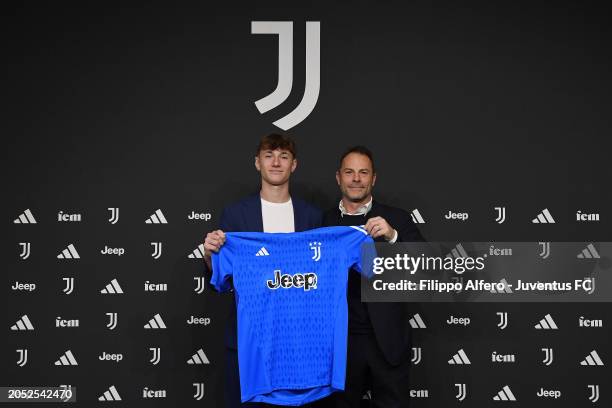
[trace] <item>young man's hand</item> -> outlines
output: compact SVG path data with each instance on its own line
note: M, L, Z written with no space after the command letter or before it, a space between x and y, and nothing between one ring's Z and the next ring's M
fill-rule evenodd
M207 234L207 235L204 241L204 258L209 267L212 265L210 263L212 252L218 252L223 244L225 243L226 238L225 233L221 230L216 230Z

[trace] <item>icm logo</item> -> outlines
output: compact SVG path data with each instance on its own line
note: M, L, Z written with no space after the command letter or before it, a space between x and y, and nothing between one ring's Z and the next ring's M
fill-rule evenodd
M582 211L578 210L576 214L576 221L581 222L598 222L600 219L599 213L582 213Z
M493 245L490 245L488 254L484 254L484 257L491 256L512 256L512 248L498 248Z
M60 317L56 317L55 324L56 328L70 328L79 327L79 320L77 319L67 320Z
M255 104L260 113L268 112L283 103L291 93L293 78L293 21L251 21L251 34L278 34L278 82L275 90L267 96L256 101ZM301 102L293 111L272 124L286 131L302 122L313 110L317 102L320 88L320 22L306 22L306 71L305 90Z
M428 398L428 389L418 390L411 389L410 392L410 398Z
M603 320L599 319L592 320L588 319L586 319L582 316L580 316L579 319L578 324L579 322L579 327L588 327L599 328L603 327Z
M57 221L60 222L79 222L83 219L82 218L81 214L77 213L73 214L69 214L62 212L64 211L59 211L57 217Z
M156 283L151 283L147 280L144 284L144 291L153 292L165 292L169 289L167 289L167 284L163 283L155 284Z
M515 355L513 354L499 354L495 351L493 351L491 357L491 361L495 363L497 362L502 363L514 363L515 361Z
M159 390L151 390L147 387L146 387L144 388L143 389L143 398L145 399L158 398L166 398L166 390L163 389Z

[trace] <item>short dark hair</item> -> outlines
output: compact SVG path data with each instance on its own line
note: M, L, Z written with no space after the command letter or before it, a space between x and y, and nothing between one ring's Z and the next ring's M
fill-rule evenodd
M296 158L297 154L295 143L290 137L283 135L272 133L262 137L257 148L256 155L257 157L262 150L273 150L280 149L289 151L292 154L293 158Z
M373 173L376 173L374 164L373 155L371 151L366 147L361 145L356 145L358 146L353 146L348 149L344 152L340 158L339 165L338 169L341 169L343 160L350 154L352 153L356 153L364 155L368 157L372 165L372 169Z

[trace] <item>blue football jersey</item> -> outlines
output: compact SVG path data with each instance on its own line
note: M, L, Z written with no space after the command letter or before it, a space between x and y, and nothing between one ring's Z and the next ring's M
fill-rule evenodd
M238 351L239 373L242 402L263 402L280 405L302 405L324 397L335 391L344 390L346 365L347 327L347 303L346 294L349 268L361 271L361 244L374 242L362 227L342 227L321 228L295 233L276 233L242 232L226 233L226 241L219 253L212 256L213 272L211 283L218 291L229 290L234 285L238 323Z

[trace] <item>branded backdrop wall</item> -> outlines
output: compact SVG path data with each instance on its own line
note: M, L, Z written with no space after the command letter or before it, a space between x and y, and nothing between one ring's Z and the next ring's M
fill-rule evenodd
M320 22L320 92L312 113L286 132L297 141L299 166L292 180L292 192L326 209L340 199L334 177L339 155L350 145L365 144L374 151L378 174L375 199L409 210L417 208L426 222L419 227L430 241L611 241L612 199L610 192L610 15L604 10L578 5L437 6L364 2L310 2L288 8L285 3L174 7L13 6L5 8L3 19L4 82L2 240L2 337L0 386L33 386L69 384L77 387L77 406L90 406L101 398L120 400L133 406L222 406L223 330L230 299L202 286L203 267L197 249L206 233L217 226L223 206L257 190L259 177L252 162L259 137L272 131L283 132L272 124L298 107L305 90L306 21ZM484 308L476 304L415 304L427 328L415 330L415 347L421 347L422 361L413 367L414 406L456 405L457 384L467 384L468 394L462 405L482 406L508 384L522 407L548 400L535 395L540 388L562 391L556 406L589 405L589 385L599 385L599 405L609 401L610 304L499 304ZM278 36L251 34L252 21L293 21L293 88L286 101L262 115L253 103L274 91L278 77ZM560 329L540 332L533 327L549 313ZM463 348L473 364L450 366L446 361ZM530 221L546 207L557 222L536 225ZM595 349L605 366L579 365ZM542 347L555 349L554 365L542 365ZM492 363L492 353L517 356L514 363ZM472 319L465 328L447 324L450 315ZM499 330L496 311L509 313L509 327ZM579 318L602 320L603 327L580 327ZM577 221L576 212L599 214L599 221ZM444 219L449 211L470 214L466 221ZM506 207L506 222L497 224L495 206ZM119 208L117 223L110 223L111 208ZM189 219L193 211L203 219Z

